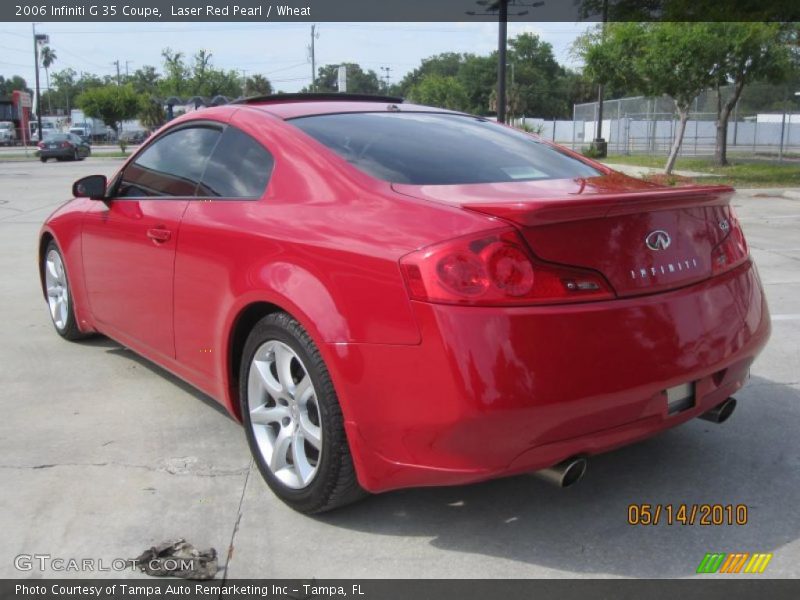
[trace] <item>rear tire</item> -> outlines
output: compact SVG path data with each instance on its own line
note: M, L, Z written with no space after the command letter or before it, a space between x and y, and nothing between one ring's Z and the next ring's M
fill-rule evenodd
M43 157L41 157L40 160L42 163L46 163L47 162L47 158Z
M42 268L44 273L45 289L51 320L58 334L65 339L72 341L78 340L88 336L79 330L74 314L74 305L63 257L56 243L51 240L48 245L44 254Z
M357 481L339 403L329 373L316 345L300 324L285 312L267 315L255 325L245 344L239 378L239 392L242 418L250 448L259 470L271 489L282 501L295 510L307 514L321 513L356 501L367 495Z

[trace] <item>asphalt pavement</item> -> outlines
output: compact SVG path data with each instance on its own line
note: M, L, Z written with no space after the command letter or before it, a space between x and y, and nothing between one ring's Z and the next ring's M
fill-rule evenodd
M229 578L393 577L406 578L692 577L705 552L766 552L774 555L762 577L800 577L800 385L800 195L782 190L740 190L734 201L762 276L773 317L773 336L767 349L753 367L751 383L738 394L738 411L723 426L697 420L642 443L590 459L586 478L572 489L558 490L528 475L464 487L407 490L375 496L337 512L313 518L295 513L274 498L252 464L242 429L206 396L112 341L101 337L79 343L64 342L53 331L37 277L37 231L48 214L68 197L72 180L91 173L112 174L121 161L107 158L74 163L0 162L0 415L0 577L122 577L129 572L83 573L16 569L15 556L39 554L57 558L92 558L107 566L169 539L184 538L199 547L216 547ZM743 526L628 525L629 504L747 504L749 521Z

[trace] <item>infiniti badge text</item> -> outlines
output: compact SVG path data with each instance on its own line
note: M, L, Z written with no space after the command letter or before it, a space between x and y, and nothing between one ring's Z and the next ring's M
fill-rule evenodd
M657 265L646 268L639 268L630 270L631 279L646 279L660 274L665 275L670 273L681 272L697 269L699 265L696 258L692 258L687 260L681 260L666 264Z

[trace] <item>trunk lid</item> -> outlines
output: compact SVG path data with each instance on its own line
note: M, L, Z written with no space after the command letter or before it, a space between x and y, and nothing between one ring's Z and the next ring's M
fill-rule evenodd
M726 186L693 186L666 188L616 173L610 173L597 178L448 186L417 186L393 184L395 191L409 196L459 206L508 221L519 229L535 255L545 261L592 269L603 274L620 297L664 291L690 284L711 277L711 252L728 234L730 222L729 203L733 190Z

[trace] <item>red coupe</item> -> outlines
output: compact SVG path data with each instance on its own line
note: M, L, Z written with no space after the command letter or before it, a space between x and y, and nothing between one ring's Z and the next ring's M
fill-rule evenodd
M284 95L255 99L190 113L169 123L132 156L111 180L94 175L75 182L72 199L46 219L39 242L42 286L57 333L71 341L96 332L111 337L211 395L242 423L258 467L275 494L295 509L309 513L325 511L365 495L403 487L460 484L532 471L565 486L581 478L588 456L640 440L699 416L719 423L729 416L752 363L769 338L770 319L759 279L725 186L663 187L625 176L565 149L487 119L378 97Z

